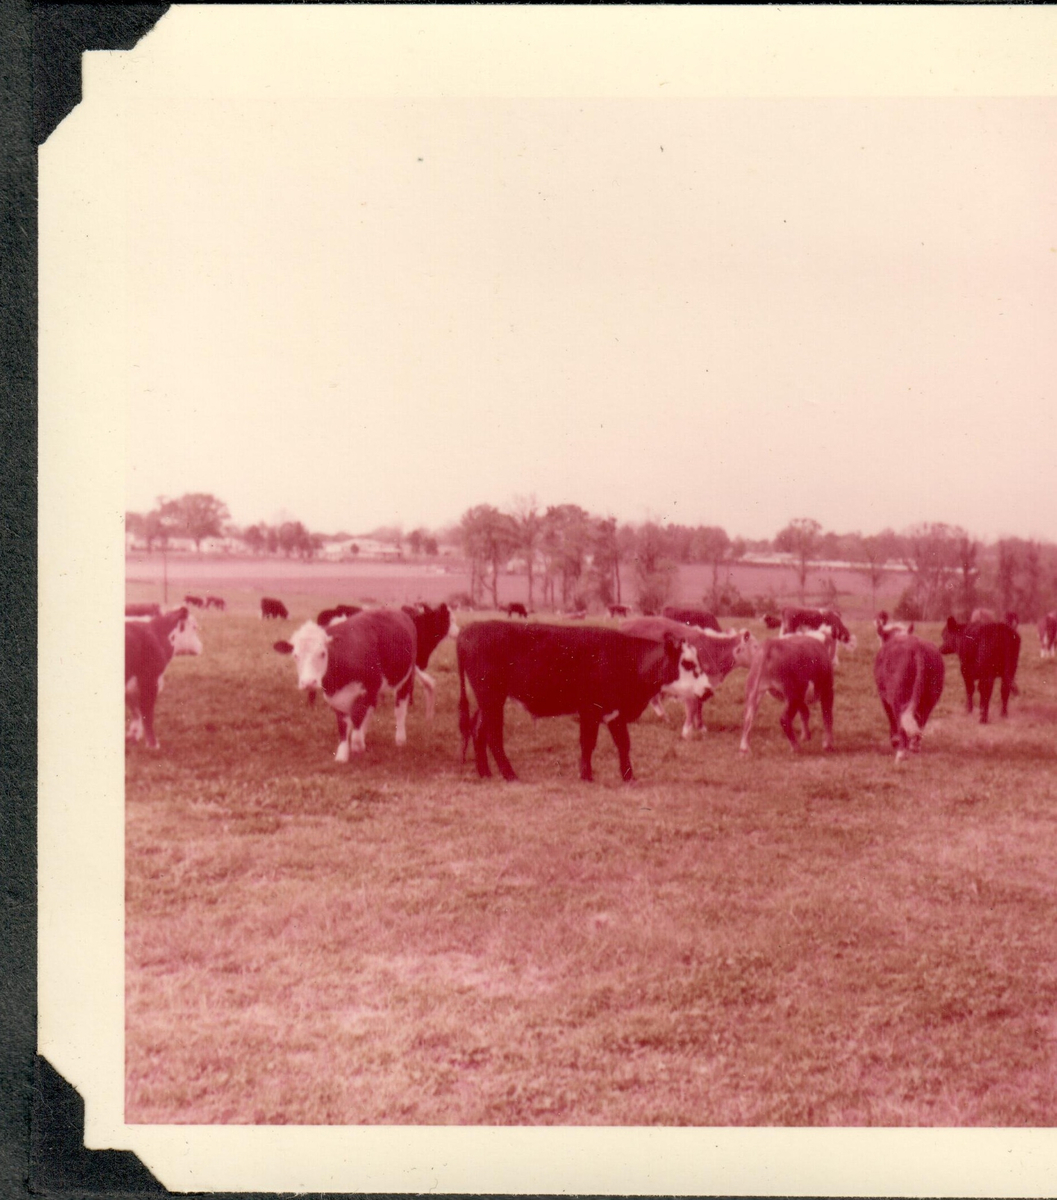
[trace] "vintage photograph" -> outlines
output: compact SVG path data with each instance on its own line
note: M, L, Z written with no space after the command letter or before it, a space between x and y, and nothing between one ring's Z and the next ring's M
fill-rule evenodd
M42 168L42 279L86 226L107 284L42 324L42 346L76 328L98 358L114 429L98 498L81 502L112 520L101 557L106 652L124 661L123 718L109 693L98 714L108 745L100 812L119 868L103 889L120 923L116 966L121 1120L143 1127L393 1127L528 1130L1043 1130L1057 1122L1057 535L1052 492L1057 366L1057 103L1051 94L864 86L705 88L654 70L648 48L718 35L706 12L615 26L627 86L605 89L553 49L583 36L583 18L553 27L552 53L502 88L462 40L469 28L496 54L536 28L527 9L508 40L465 10L328 10L240 10L257 36L237 55L222 13L174 7L126 60L85 64L85 102L52 137ZM461 90L444 73L463 55L476 65Z

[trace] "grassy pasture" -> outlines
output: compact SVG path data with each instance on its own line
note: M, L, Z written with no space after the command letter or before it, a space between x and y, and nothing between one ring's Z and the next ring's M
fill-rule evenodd
M861 647L838 667L834 755L822 755L819 734L795 757L777 726L778 702L763 700L747 758L737 754L745 673L735 672L705 708L707 734L680 741L681 708L671 704L666 725L648 711L631 732L636 785L623 786L609 734L600 733L593 785L579 782L577 726L571 718L533 721L514 704L507 707L507 748L521 782L478 781L472 762L459 764L453 643L445 641L430 666L438 688L436 721L427 726L419 688L402 750L394 746L391 699L375 715L365 756L335 764L336 726L325 704L307 708L289 664L270 645L320 606L318 595L285 596L295 619L264 623L250 614L249 594L232 612L200 614L205 655L172 663L157 711L158 754L136 745L127 753L126 1120L150 1123L275 1123L797 1125L1051 1125L1057 1122L1057 665L1039 660L1036 634L1027 628L1011 718L983 727L967 717L957 664L947 659L947 689L926 732L924 753L896 766L871 675L876 639L865 622L855 626Z

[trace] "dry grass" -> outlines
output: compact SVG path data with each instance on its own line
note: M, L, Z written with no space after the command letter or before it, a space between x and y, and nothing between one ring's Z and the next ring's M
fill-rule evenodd
M860 625L860 651L842 658L836 695L836 754L822 755L818 736L795 758L777 725L778 703L764 700L747 760L737 752L745 674L735 673L705 710L709 733L687 744L673 705L666 727L648 712L631 733L638 785L619 783L615 751L603 732L595 757L597 784L579 783L576 723L567 718L536 722L508 707L508 750L523 783L482 782L459 760L453 644L445 642L433 662L439 709L428 727L419 695L403 750L394 747L391 702L375 717L364 758L344 766L332 762L337 731L326 707L306 708L289 667L269 646L293 625L235 614L202 614L205 656L172 664L157 716L161 753L132 748L127 759L127 1119L132 1122L802 1125L1053 1125L1057 1119L1057 912L1057 672L1027 632L1012 717L983 728L967 717L954 663L920 755L896 767L871 677L874 637ZM302 597L294 616L314 612L315 597Z

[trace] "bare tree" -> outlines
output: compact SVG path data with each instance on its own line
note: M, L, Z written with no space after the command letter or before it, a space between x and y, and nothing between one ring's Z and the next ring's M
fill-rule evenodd
M515 497L513 508L513 517L518 539L517 549L525 556L529 610L534 607L534 577L537 553L543 531L544 519L539 511L536 496L533 494L527 497L521 496Z
M821 523L809 518L797 518L792 521L777 534L774 540L774 545L777 550L793 554L795 558L799 589L800 604L804 604L806 593L806 581L809 570L809 565L817 556L821 530Z

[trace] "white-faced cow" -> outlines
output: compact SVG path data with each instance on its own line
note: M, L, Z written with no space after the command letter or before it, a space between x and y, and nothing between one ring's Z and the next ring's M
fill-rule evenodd
M722 632L719 622L712 613L701 607L668 605L662 609L661 616L669 620L685 625Z
M431 656L445 637L457 638L460 630L452 618L447 604L442 603L435 608L423 603L413 606L404 606L403 611L410 616L415 625L417 638L416 673L426 692L426 714L428 721L433 719L435 704L435 682L426 670Z
M621 630L633 636L650 638L662 642L666 636L685 640L696 649L700 663L713 688L718 687L735 666L750 667L753 650L760 644L748 630L734 631L723 633L686 626L662 617L638 617L622 623ZM684 697L685 720L681 733L682 738L690 738L695 730L703 730L702 706L709 695ZM653 707L660 717L665 716L660 696L653 698Z
M1040 644L1040 657L1048 657L1053 658L1057 652L1057 611L1051 611L1040 618L1037 625Z
M349 762L350 753L364 751L366 730L382 690L395 693L396 723L395 743L402 746L406 741L406 719L414 682L417 639L414 621L402 610L382 609L360 612L324 630L316 622L308 621L287 640L274 643L276 652L294 655L299 689L307 692L310 704L320 689L336 715L339 737L335 758L340 762Z
M749 737L761 699L766 692L785 702L786 706L780 718L781 727L794 750L800 749L793 719L800 714L806 739L810 738L808 703L812 694L820 703L824 729L823 746L828 751L833 749L832 721L833 717L833 639L824 634L817 636L800 634L774 638L763 642L754 654L747 683L744 724L740 747L741 752L749 751Z
M874 676L879 695L889 722L891 743L896 752L896 761L903 761L908 751L920 750L922 733L929 717L942 693L944 684L944 664L942 656L935 646L899 629L892 629L881 620L882 613L875 623L881 642L874 664Z
M973 711L974 690L978 685L980 701L980 723L988 723L989 707L995 681L1000 680L1001 716L1008 716L1008 697L1016 692L1015 677L1019 659L1021 638L1017 631L1004 622L993 622L960 624L952 615L943 629L940 648L942 654L957 653L966 690L968 714Z
M535 717L577 714L580 722L580 775L585 782L593 779L591 762L601 724L607 725L617 750L623 780L633 779L628 723L637 720L653 696L662 691L679 696L704 694L711 689L693 646L670 637L661 642L594 626L579 628L547 624L522 625L503 621L483 621L463 629L456 645L460 684L459 719L464 754L472 736L479 776L490 776L488 750L505 780L517 778L503 746L503 717L506 698L516 699ZM468 680L480 708L471 718L466 686Z
M289 615L288 611L285 605L281 600L269 597L262 597L260 602L261 616L262 619L288 619Z
M154 732L154 714L157 697L162 688L164 671L174 655L199 655L203 649L194 617L189 614L185 606L145 621L125 621L125 696L131 715L127 739L137 741L145 738L148 748L158 749L159 745Z

